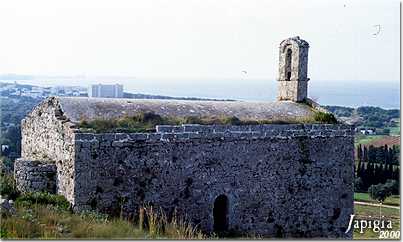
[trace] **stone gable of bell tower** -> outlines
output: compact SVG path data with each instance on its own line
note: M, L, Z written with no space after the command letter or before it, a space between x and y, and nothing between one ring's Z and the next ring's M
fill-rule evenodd
M296 102L300 102L307 98L307 86L309 79L307 76L308 54L309 45L306 41L299 38L299 36L294 37L283 40L280 44L279 59L279 75L278 100L290 100Z

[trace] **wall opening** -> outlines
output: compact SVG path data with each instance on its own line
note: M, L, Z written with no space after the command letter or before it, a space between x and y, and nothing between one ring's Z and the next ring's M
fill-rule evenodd
M215 199L213 211L214 221L214 231L217 232L223 232L228 230L228 204L229 204L227 196L223 195L220 195Z
M291 80L292 60L292 51L289 47L289 49L287 49L286 57L285 70L286 76L286 80L289 81Z

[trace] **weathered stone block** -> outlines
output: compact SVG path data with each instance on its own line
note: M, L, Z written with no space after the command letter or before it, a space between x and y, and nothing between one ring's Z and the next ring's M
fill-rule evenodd
M54 193L56 188L56 165L54 164L45 163L40 161L36 161L23 159L15 159L14 170L14 175L16 182L18 190L23 193L30 192L44 191Z
M202 125L196 124L184 124L186 125L182 125L184 129L184 132L200 132L202 129Z

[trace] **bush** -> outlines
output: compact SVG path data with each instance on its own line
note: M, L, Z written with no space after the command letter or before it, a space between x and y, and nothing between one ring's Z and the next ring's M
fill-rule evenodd
M385 189L387 189L391 194L395 195L399 195L400 191L400 186L399 181L395 180L392 180L388 179L384 185Z
M380 184L382 183L375 185L371 185L368 190L368 194L369 193L371 198L378 201L378 202L382 203L385 199L391 195L392 195L390 188L384 184Z
M354 191L357 192L365 192L364 186L365 188L365 186L363 182L361 177L357 177L356 179L355 177L354 184Z
M16 204L26 206L30 206L34 204L41 204L48 205L46 204L52 205L60 209L65 210L69 210L71 207L70 203L62 196L60 195L52 194L45 192L34 192L32 193L27 193L22 195L16 199Z
M155 132L155 125L173 125L190 124L213 125L248 125L271 124L307 123L310 123L315 121L323 123L337 123L337 121L333 115L334 114L319 112L315 113L315 118L309 117L300 119L288 120L241 120L235 116L197 116L175 117L163 117L152 112L140 112L133 116L128 116L120 118L107 120L105 119L98 119L90 121L82 120L79 124L79 128L84 131L100 133L111 132Z
M10 158L3 156L1 156L0 159L0 169L1 169L0 173L3 174L9 174L13 173L14 166L14 162Z
M314 116L314 120L321 123L336 124L337 122L337 120L333 114L329 113L322 112L318 111L319 112L315 112Z
M18 197L20 193L18 192L14 178L12 174L1 174L0 177L0 184L1 184L0 188L0 192L1 196L5 196L9 198L8 199L14 200Z

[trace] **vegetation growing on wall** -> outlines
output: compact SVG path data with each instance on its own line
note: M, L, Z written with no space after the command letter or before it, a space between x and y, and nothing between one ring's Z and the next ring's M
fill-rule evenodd
M314 120L320 123L324 123L335 124L337 123L337 119L335 117L332 113L328 113L317 111L314 115Z
M152 112L140 112L134 116L127 116L115 119L97 119L90 121L82 120L77 127L84 132L94 132L98 133L113 132L155 132L155 125L173 125L190 124L213 125L248 125L271 124L309 123L335 123L337 122L333 115L328 113L316 112L314 117L310 117L291 120L277 119L279 120L242 120L234 116L223 116L215 117L217 116L203 117L192 116L180 117L164 117Z

